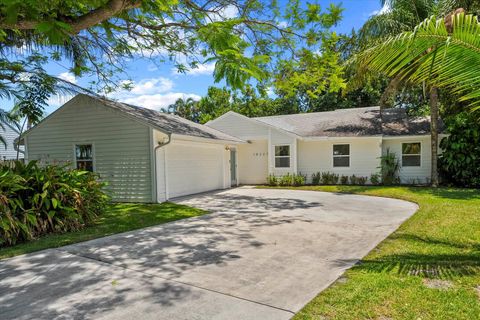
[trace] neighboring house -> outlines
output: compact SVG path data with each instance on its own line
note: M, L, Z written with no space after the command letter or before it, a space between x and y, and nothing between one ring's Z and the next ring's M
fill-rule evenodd
M22 140L26 147L26 160L38 160L44 163L71 163L72 167L81 168L97 172L107 183L114 201L148 202L161 202L170 198L212 190L232 187L232 180L230 174L230 148L244 141L213 129L190 121L177 116L86 95L79 94L22 135Z
M318 172L332 172L341 175L369 176L373 173L379 172L380 157L389 150L396 154L401 164L400 175L402 183L429 183L431 175L430 121L427 117L408 118L404 109L386 109L381 112L379 107L368 107L366 108L342 109L333 111L253 118L249 118L234 112L229 112L207 123L208 126L249 142L238 146L238 175L240 184L248 184L265 183L269 174L280 176L289 173L300 173L307 176L307 181L311 181L311 174Z
M6 141L6 146L0 142L0 161L7 160L12 160L17 159L17 151L15 141L19 136L19 131L12 125L8 123L2 122L0 128L0 136ZM18 155L20 160L24 158L23 147L20 147L20 151Z
M72 167L95 171L107 184L114 201L149 202L161 202L175 197L244 184L261 184L266 182L269 174L303 173L310 179L312 173L329 171L345 175L369 176L378 171L380 161L379 157L389 149L397 154L402 163L401 176L403 182L428 182L430 175L430 147L429 122L427 118L408 119L402 109L383 110L381 117L379 107L340 110L326 112L256 118L249 118L231 111L203 126L177 116L81 94L73 98L37 125L23 134L21 140L26 147L26 160L38 160L42 163L69 163Z

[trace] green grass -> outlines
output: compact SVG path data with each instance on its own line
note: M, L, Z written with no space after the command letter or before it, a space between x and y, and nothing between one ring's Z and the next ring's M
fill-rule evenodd
M60 234L53 234L42 237L36 240L9 247L0 248L0 259L49 248L53 248L89 240L114 234L142 228L181 219L197 216L206 213L202 210L172 203L166 202L161 204L132 204L120 203L111 205L105 214L99 217L95 223L79 231Z
M295 189L351 193L404 199L417 203L420 207L417 213L367 255L359 264L347 271L345 275L346 281L338 281L317 296L296 315L294 319L429 319L480 319L480 190L440 188L385 187L329 186L303 186Z

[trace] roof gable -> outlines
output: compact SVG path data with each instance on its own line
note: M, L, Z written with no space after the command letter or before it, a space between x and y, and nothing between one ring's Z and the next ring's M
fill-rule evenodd
M196 137L209 139L230 141L235 142L243 142L242 140L214 129L188 120L175 115L165 113L132 105L114 101L101 97L82 94L78 94L54 112L44 119L41 123L24 133L23 137L38 126L43 124L46 120L65 107L69 105L74 101L80 99L91 99L100 104L113 110L118 111L123 115L140 122L148 126L167 134L172 134Z

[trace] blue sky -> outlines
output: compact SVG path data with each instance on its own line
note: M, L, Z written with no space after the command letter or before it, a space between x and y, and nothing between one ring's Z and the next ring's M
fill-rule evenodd
M197 99L206 93L209 86L213 85L222 86L222 84L214 84L212 75L213 64L202 65L186 74L178 74L171 63L163 63L146 59L137 59L128 62L126 72L135 85L130 92L116 92L112 97L122 101L157 110L170 104L180 97L190 97ZM357 29L362 26L368 17L381 9L379 0L348 0L338 1L320 0L321 7L327 7L330 2L341 3L344 8L343 19L335 29L338 33L349 33L353 28ZM47 66L47 70L50 74L57 75L80 85L86 85L86 79L75 79L68 71L68 66L57 63L52 63ZM46 112L51 113L70 97L59 98L52 98ZM1 108L7 109L11 108L12 102L3 100Z

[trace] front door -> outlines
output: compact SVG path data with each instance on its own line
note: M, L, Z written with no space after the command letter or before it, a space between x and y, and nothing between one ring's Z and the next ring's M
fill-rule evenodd
M230 162L231 180L231 186L236 186L237 184L237 172L236 167L237 169L237 162L236 151L235 149L231 149L230 152Z

